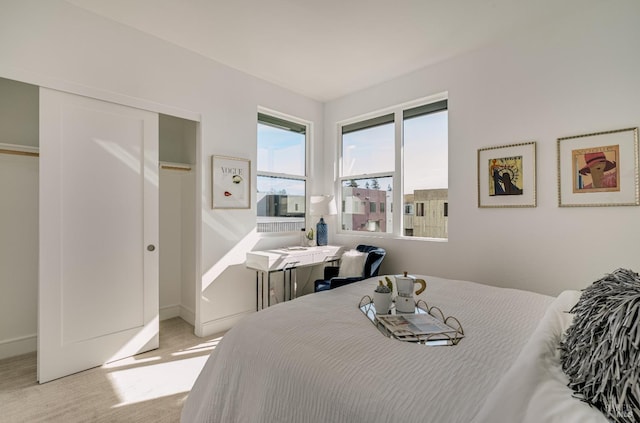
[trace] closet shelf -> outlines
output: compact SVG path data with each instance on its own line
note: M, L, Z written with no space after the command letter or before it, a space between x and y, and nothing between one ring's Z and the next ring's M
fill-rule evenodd
M0 154L18 155L34 157L39 157L39 149L36 147L25 146L12 144L0 143Z
M39 149L36 147L25 146L12 144L0 143L0 154L20 155L27 156L35 157L39 157ZM159 167L166 170L187 171L187 172L192 170L192 164L165 162L159 162Z

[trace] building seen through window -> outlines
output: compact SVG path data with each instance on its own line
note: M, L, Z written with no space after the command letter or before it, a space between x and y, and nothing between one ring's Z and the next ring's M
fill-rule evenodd
M379 184L381 182L391 186L392 178L387 177L376 179L351 179L347 181L343 181L342 194L343 198L342 223L342 230L348 230L378 232L391 232L392 228L391 214L385 213L392 201L392 194L391 190L384 190L380 189ZM378 182L377 186L374 182Z

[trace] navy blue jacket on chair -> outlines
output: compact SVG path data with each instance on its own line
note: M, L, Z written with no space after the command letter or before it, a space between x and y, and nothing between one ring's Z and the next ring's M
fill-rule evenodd
M356 248L357 251L369 253L366 259L362 276L352 277L338 277L339 271L339 266L326 266L324 269L324 279L315 280L315 292L323 291L346 285L358 281L371 277L377 276L379 271L380 266L386 253L384 249L374 246L360 244Z

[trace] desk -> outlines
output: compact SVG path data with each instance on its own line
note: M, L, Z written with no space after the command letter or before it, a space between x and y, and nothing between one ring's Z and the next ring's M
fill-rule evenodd
M284 287L284 299L286 300L287 277L288 275L289 299L295 298L297 286L296 275L296 268L319 265L328 262L338 260L342 251L343 247L337 246L317 246L315 247L293 247L261 251L254 251L246 253L246 267L256 271L256 285L257 311L263 309L265 303L264 298L265 292L264 288L265 278L267 283L267 307L270 306L271 278L271 273L283 271Z

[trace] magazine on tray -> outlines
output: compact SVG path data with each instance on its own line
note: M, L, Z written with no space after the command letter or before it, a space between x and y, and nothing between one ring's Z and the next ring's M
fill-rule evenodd
M375 315L379 322L395 337L402 340L412 341L423 340L446 340L465 337L460 331L446 324L442 321L428 313L422 313L420 314Z

